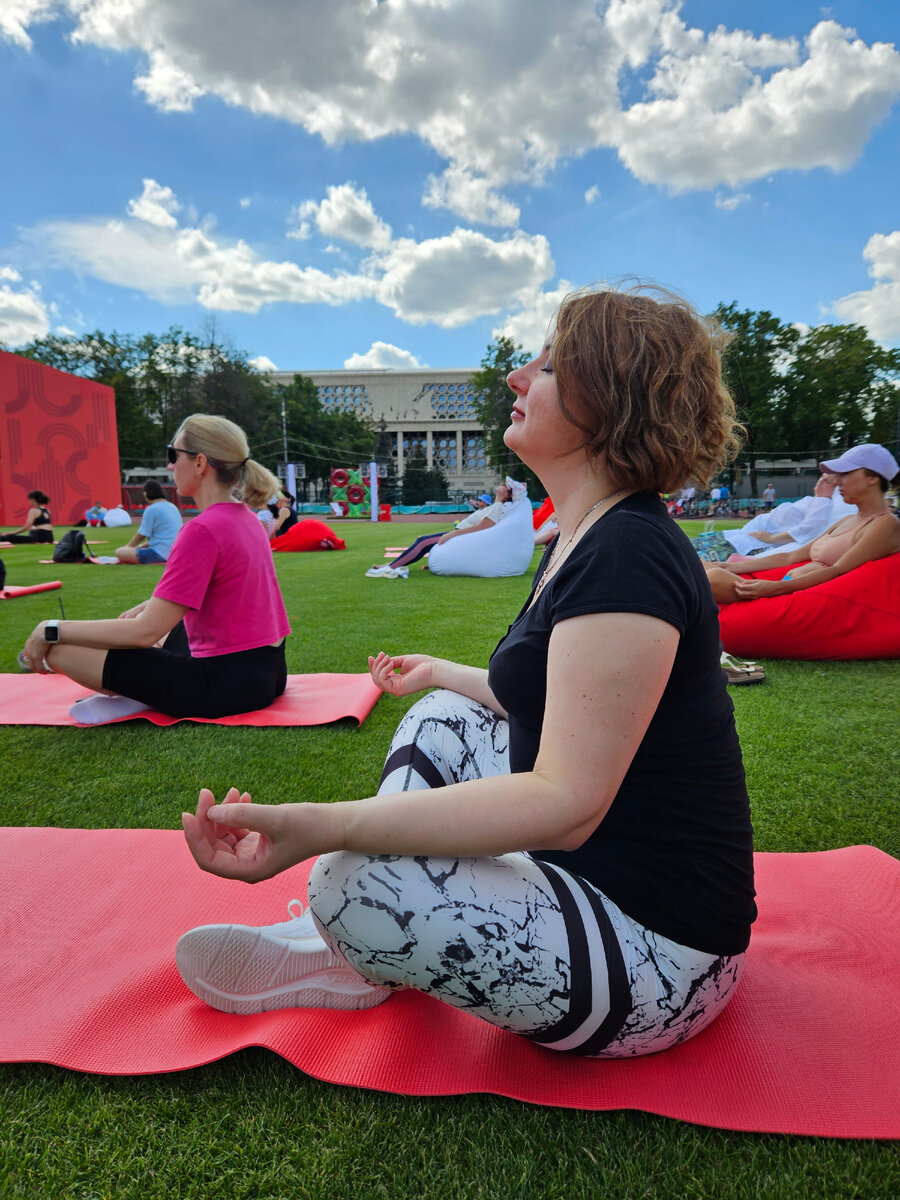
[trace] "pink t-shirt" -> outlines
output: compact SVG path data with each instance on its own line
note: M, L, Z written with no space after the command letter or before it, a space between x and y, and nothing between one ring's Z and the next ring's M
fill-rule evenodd
M184 621L193 657L207 657L234 653L276 643L291 632L274 568L270 544L261 522L244 504L223 502L213 504L182 527L153 596L187 607Z

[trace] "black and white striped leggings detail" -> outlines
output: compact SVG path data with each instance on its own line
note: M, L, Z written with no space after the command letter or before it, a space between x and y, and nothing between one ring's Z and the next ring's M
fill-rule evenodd
M309 889L312 910L323 931L357 970L374 984L417 989L552 1049L591 1056L622 1057L651 1053L673 1046L705 1028L728 1002L739 979L745 956L719 957L690 949L639 926L589 882L524 852L481 858L409 857L342 852L322 856L313 867ZM414 704L398 727L386 763L379 792L420 790L508 772L508 726L487 708L454 693L437 691Z

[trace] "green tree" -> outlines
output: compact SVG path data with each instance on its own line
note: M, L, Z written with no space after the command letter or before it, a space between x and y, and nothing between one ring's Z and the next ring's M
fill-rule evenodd
M886 349L873 341L862 326L850 324L817 326L807 331L798 341L785 376L780 421L784 445L793 450L812 451L818 459L864 441L895 443L897 437L898 383L900 376L900 352Z
M503 435L510 423L510 413L514 398L506 382L506 378L510 372L528 361L528 355L510 338L502 336L488 345L479 370L472 375L471 383L475 393L475 414L484 427L486 459L489 465L504 476L508 475L527 483L530 497L544 496L545 490L535 474L504 444Z
M795 326L783 324L768 311L738 310L735 303L717 307L714 318L732 336L722 356L723 375L736 404L739 418L746 428L744 453L749 461L752 493L758 495L757 460L761 452L769 452L784 443L779 417L785 385L785 373L800 334Z
M420 505L432 498L429 493L429 487L430 481L425 452L417 446L406 458L404 464L404 469L401 481L402 497L402 503L406 505Z

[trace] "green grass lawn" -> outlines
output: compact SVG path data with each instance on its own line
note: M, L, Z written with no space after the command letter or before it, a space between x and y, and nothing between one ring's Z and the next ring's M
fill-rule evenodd
M0 1200L16 1197L252 1198L541 1197L823 1197L881 1198L900 1196L900 1160L892 1144L730 1133L631 1112L589 1113L537 1108L491 1096L420 1100L338 1088L308 1078L268 1051L249 1050L207 1067L180 1074L135 1078L88 1077L37 1064L0 1066ZM2 727L3 825L177 828L182 807L193 807L199 786L248 788L259 801L353 799L373 792L393 728L409 703L382 698L362 728L258 729L181 724L161 729L139 721L100 729ZM768 662L766 684L732 689L747 768L758 850L808 852L864 842L900 854L900 758L895 731L900 664ZM445 525L343 523L348 552L275 556L294 633L287 647L291 672L364 670L370 651L421 650L482 665L528 592L529 577L497 580L436 578L414 566L407 581L368 580L363 572L391 546ZM64 589L0 603L0 672L14 672L16 653L36 621L59 615L59 597L69 618L112 616L148 596L161 567L39 566L37 548L2 550L11 584L63 579ZM131 530L97 530L103 554L127 540Z

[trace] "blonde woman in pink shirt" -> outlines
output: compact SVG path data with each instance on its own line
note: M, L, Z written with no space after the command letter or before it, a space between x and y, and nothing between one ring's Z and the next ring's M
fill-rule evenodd
M193 497L201 513L181 529L153 596L115 619L41 622L29 636L19 661L24 669L59 672L102 694L75 705L73 715L89 724L151 707L173 716L224 716L266 707L284 691L287 678L284 641L290 631L266 533L253 510L262 507L279 487L272 473L251 459L245 433L224 417L196 413L182 423L166 453L178 495ZM126 712L120 698L136 702Z

